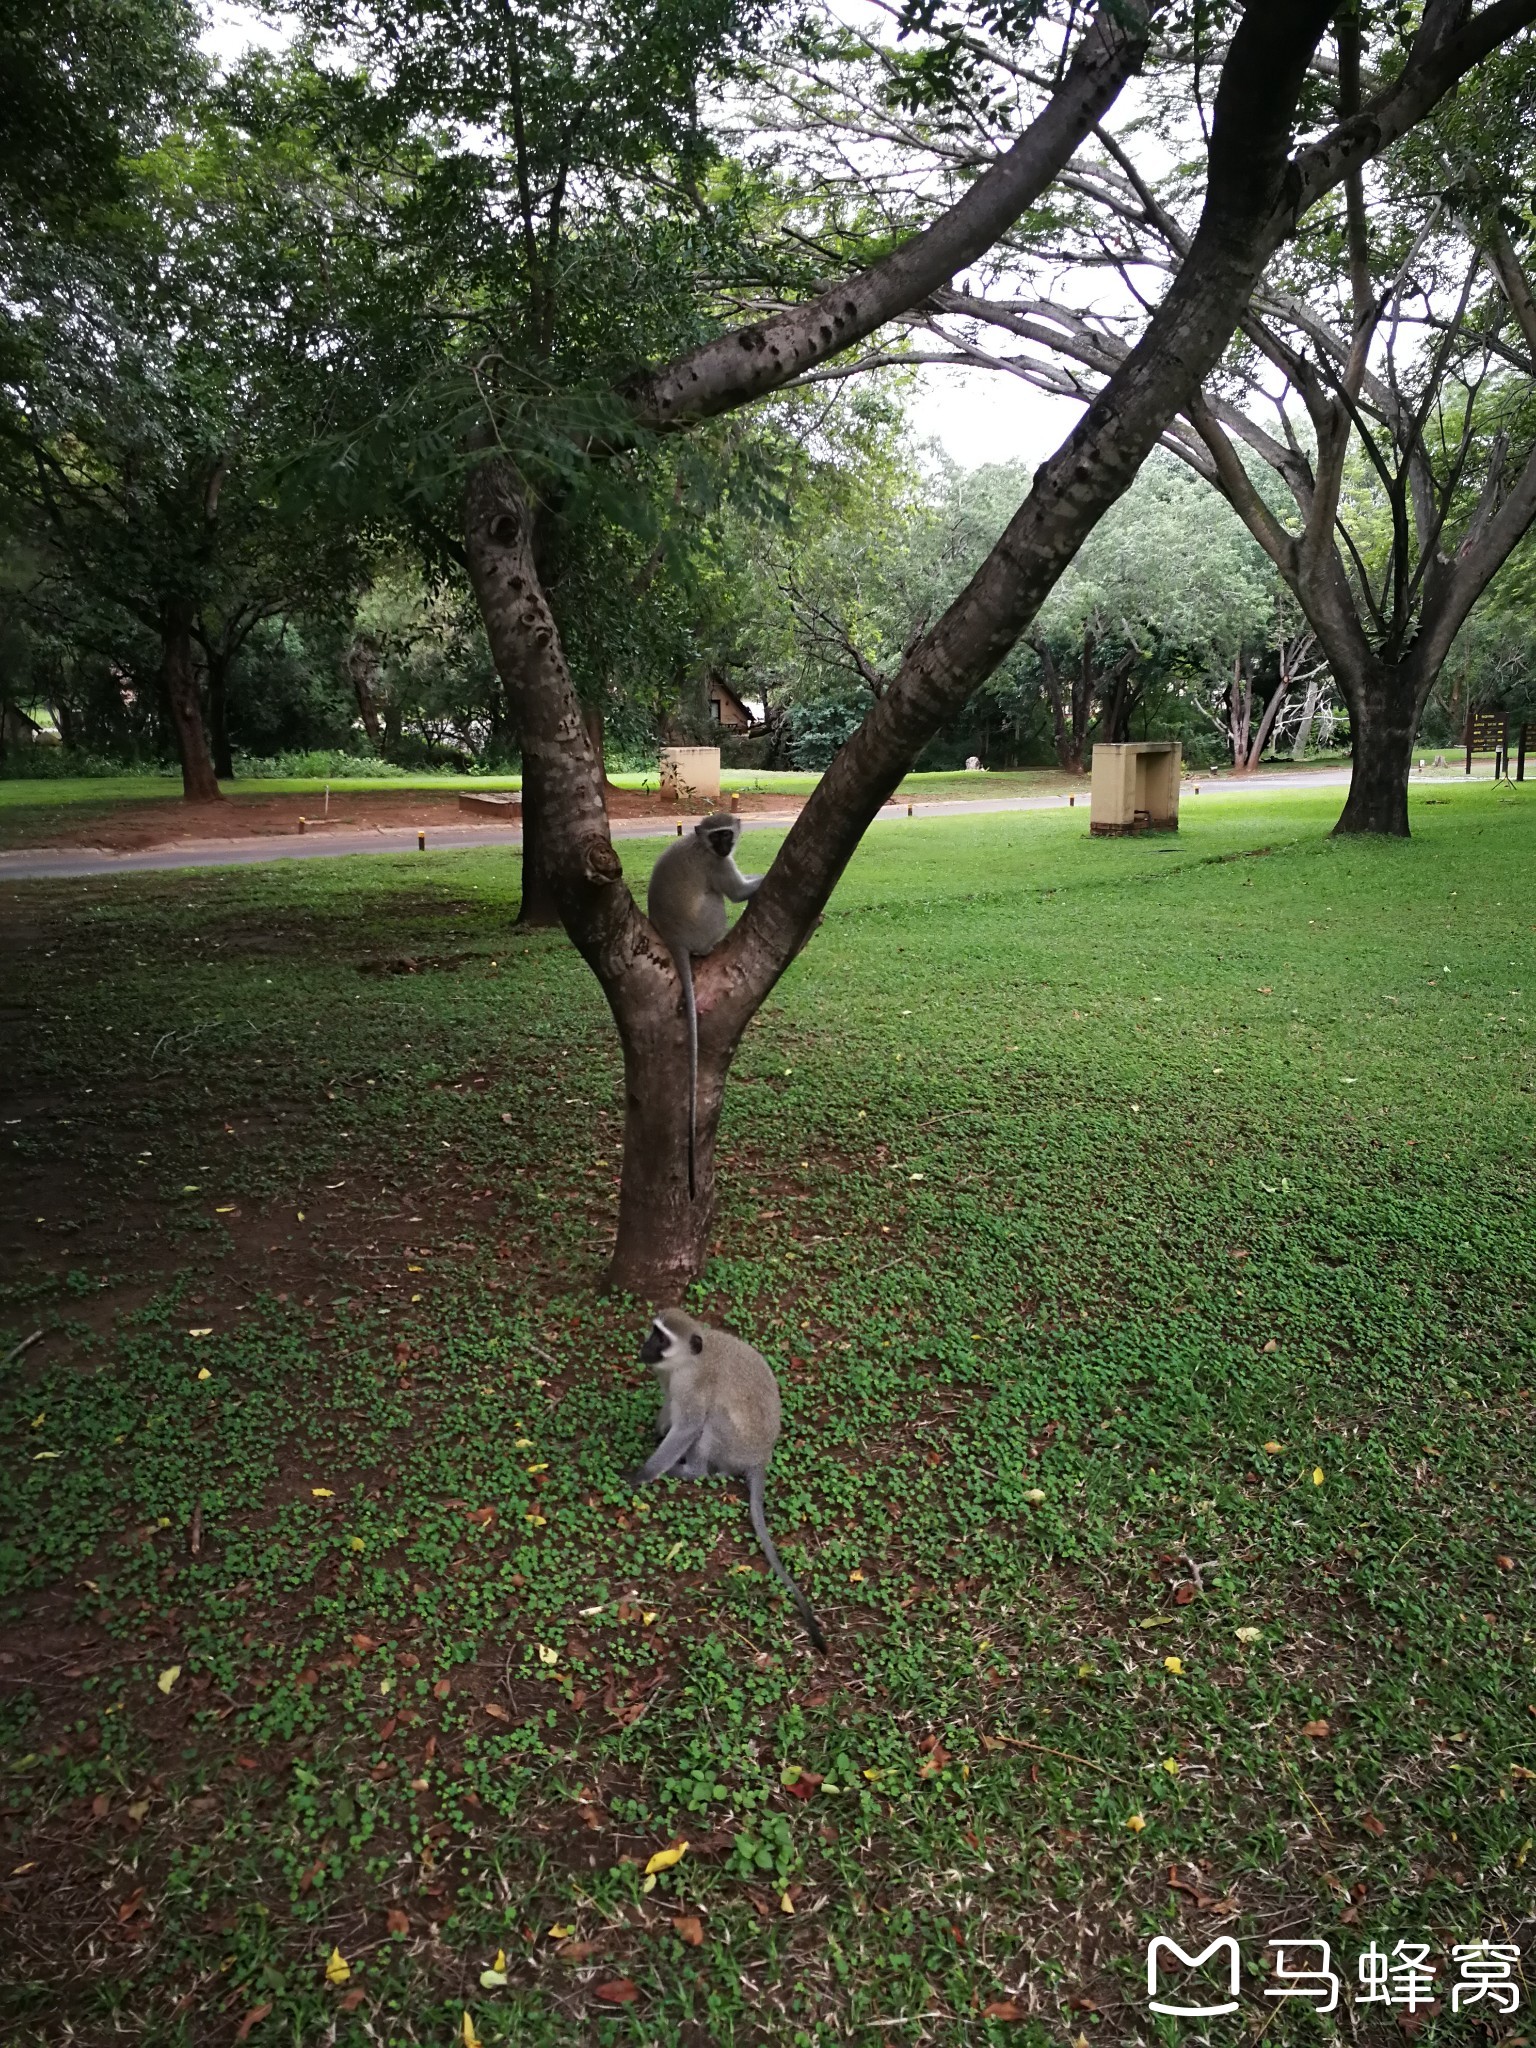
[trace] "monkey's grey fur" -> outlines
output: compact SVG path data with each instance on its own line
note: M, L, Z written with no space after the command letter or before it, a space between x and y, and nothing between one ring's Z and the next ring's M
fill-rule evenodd
M692 834L668 848L655 865L648 888L647 914L671 953L681 983L687 1017L689 1050L688 1179L690 1201L696 1197L695 1172L698 1050L697 1015L691 965L691 956L707 954L723 941L729 927L726 901L745 902L758 890L763 877L742 875L733 855L741 829L741 819L729 814L713 814L696 825Z
M746 1477L751 1522L767 1563L788 1591L816 1648L825 1655L827 1643L809 1603L782 1563L766 1525L763 1508L765 1472L781 1430L781 1400L773 1371L761 1354L744 1341L702 1323L675 1308L658 1313L642 1348L641 1359L655 1370L664 1388L658 1447L635 1476L637 1486L669 1473L694 1480L716 1472Z

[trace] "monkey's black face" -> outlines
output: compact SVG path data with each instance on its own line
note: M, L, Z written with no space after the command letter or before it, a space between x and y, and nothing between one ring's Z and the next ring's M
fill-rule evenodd
M727 858L733 853L735 842L735 834L728 830L719 830L708 835L710 847L719 858Z
M642 1362L652 1366L660 1362L663 1356L663 1341L660 1331L653 1324L644 1342L640 1355Z

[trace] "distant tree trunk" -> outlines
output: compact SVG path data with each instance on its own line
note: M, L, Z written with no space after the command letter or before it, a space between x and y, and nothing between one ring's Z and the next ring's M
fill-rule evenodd
M525 772L522 781L521 899L516 924L519 929L541 929L559 925L561 921L558 903L551 884L545 850L548 835L543 814L544 795L537 781Z
M1319 667L1313 670L1309 678L1300 721L1292 750L1292 759L1298 761L1304 759L1308 748L1322 686L1323 670Z
M209 723L213 763L217 778L234 779L228 717L228 685L229 657L222 653L207 655Z
M161 605L162 683L182 767L184 801L211 802L221 798L202 715L194 656L193 607L188 601L171 598Z
M598 768L600 787L605 797L617 793L617 786L608 778L604 748L605 720L602 708L597 705L584 705L582 711L584 728Z
M377 751L382 749L384 732L379 713L375 691L380 665L380 651L378 643L371 635L359 633L354 635L345 659L345 668L352 685L360 719L369 742Z

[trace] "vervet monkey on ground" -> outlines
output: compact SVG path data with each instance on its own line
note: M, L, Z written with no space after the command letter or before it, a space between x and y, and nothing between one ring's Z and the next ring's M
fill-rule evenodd
M692 834L667 849L657 861L649 883L646 912L671 953L682 987L688 1027L689 1061L688 1122L688 1182L690 1201L696 1194L695 1154L696 1150L698 1030L691 958L709 953L724 940L729 927L726 902L745 902L758 890L763 877L742 875L733 855L741 829L741 819L729 814L713 814L696 825Z
M667 1474L695 1480L717 1472L746 1478L751 1524L768 1564L789 1593L816 1648L826 1655L827 1643L809 1603L781 1561L764 1520L764 1474L781 1431L781 1400L772 1368L755 1348L674 1308L656 1315L640 1356L656 1372L664 1391L659 1428L662 1440L633 1480L638 1486Z

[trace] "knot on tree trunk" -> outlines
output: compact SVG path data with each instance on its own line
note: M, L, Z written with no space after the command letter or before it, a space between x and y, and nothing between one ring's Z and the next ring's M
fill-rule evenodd
M607 840L596 834L584 840L582 848L583 871L588 882L595 884L611 883L621 879L623 871L620 858Z

